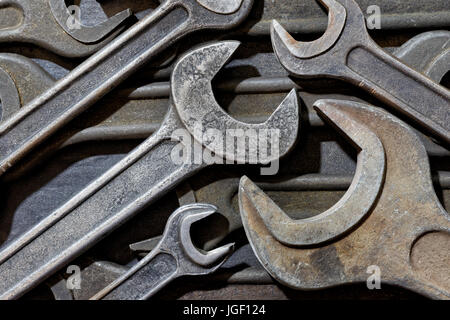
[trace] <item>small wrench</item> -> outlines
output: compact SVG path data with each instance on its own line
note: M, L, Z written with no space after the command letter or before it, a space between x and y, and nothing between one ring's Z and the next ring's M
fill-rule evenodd
M20 42L31 43L40 46L56 53L62 56L71 57L83 57L91 54L103 47L117 36L121 32L126 28L125 22L132 14L130 10L123 11L96 26L88 27L81 24L72 30L69 29L68 24L70 16L64 0L0 0L0 8L10 8L20 12L21 17L20 22L16 25L8 28L0 29L0 42L8 43L11 42Z
M329 10L329 27L321 38L312 42L297 42L278 22L274 21L271 30L271 36L274 50L280 62L289 72L295 76L308 78L320 76L341 79L361 87L396 109L424 128L446 144L450 144L450 91L409 67L379 47L368 34L363 13L357 3L353 0L320 0Z
M190 228L193 223L205 218L216 212L217 208L208 204L193 204L184 206L175 211L168 220L163 236L159 243L149 254L118 279L90 299L93 300L144 300L153 296L170 282L179 277L187 275L206 275L216 271L226 260L233 250L235 244L229 244L205 253L195 247L190 236Z
M239 191L239 199L241 214L246 233L257 257L269 273L280 282L292 288L310 290L330 287L342 284L366 281L377 267L381 282L404 287L433 298L450 299L450 217L439 202L433 187L428 157L422 142L410 127L385 111L374 107L354 102L334 100L320 100L314 105L322 117L352 140L356 137L368 140L377 139L373 156L378 158L378 167L385 166L386 170L378 177L365 181L366 194L359 197L361 204L351 205L354 184L336 206L326 212L307 219L294 220L288 216L253 183L247 178L242 178ZM356 217L364 217L355 223ZM348 204L348 211L343 210Z
M100 99L144 64L185 35L201 29L225 29L233 27L242 21L250 11L253 0L238 0L240 6L236 8L236 0L224 0L207 8L196 0L166 0L159 7L121 35L104 48L88 59L43 94L22 108L12 117L0 124L0 176L21 158L45 140L68 122Z
M264 163L277 160L290 151L296 142L299 126L299 109L297 95L293 89L269 119L264 124L247 124L231 118L216 102L211 84L212 79L232 55L239 45L237 41L228 41L205 46L191 52L179 60L172 73L171 106L159 130L129 154L121 161L29 231L0 252L0 299L12 299L21 295L78 255L84 251L160 197L180 182L207 166L207 162L186 161L177 164L172 158L171 154L179 144L186 144L185 137L178 138L172 135L180 129L185 129L200 143L202 134L197 125L200 124L203 130L214 129L222 135L221 140L226 141L228 129L258 132L273 129L279 131L279 154L271 154L261 158L259 153L265 151L259 147L257 161ZM214 140L205 139L199 151L186 145L187 154L197 151L202 155L209 150L229 161L248 163L249 150L255 145L248 143L245 154L235 155L228 147L220 151L216 144L219 139Z

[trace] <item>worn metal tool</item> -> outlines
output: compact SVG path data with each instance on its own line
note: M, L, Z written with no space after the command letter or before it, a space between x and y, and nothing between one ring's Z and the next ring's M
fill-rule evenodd
M372 266L380 268L381 283L393 284L407 288L433 298L450 299L450 217L441 206L433 188L428 158L422 143L416 134L405 124L383 110L353 102L333 100L323 100L316 103L317 111L355 145L354 138L367 139L367 143L376 138L373 146L378 167L386 166L386 173L365 182L366 195L360 196L361 204L346 208L348 212L342 212L361 174L361 165L348 192L336 206L323 213L308 219L294 220L288 216L254 184L246 177L242 178L239 193L240 210L247 236L259 260L272 276L282 283L293 288L309 290L330 287L346 283L365 282L368 278L367 269ZM349 223L353 225L352 229L345 228ZM363 217L354 224L355 217ZM377 183L381 178L383 183L378 187ZM378 192L377 198L371 197Z
M253 0L239 0L240 6L236 8L236 1L232 0L221 1L222 5L214 5L209 9L196 0L166 0L154 11L125 32L107 46L84 62L63 79L57 82L53 87L24 107L12 117L0 124L0 175L10 168L22 157L29 152L72 119L92 105L145 63L185 35L200 29L225 29L233 27L244 20L251 8Z
M31 43L40 46L56 53L62 56L71 57L83 57L91 54L103 47L113 39L127 27L123 22L132 15L131 10L125 10L110 18L104 22L94 26L85 26L79 21L73 21L78 24L70 29L69 25L71 17L65 4L64 0L36 0L32 1L24 0L0 0L0 6L4 14L12 15L11 11L12 9L17 17L15 22L11 27L0 29L0 42L4 43L15 42L22 42Z
M87 249L180 182L209 164L202 159L198 162L192 158L177 164L172 158L172 153L175 148L184 145L184 154L189 155L195 151L202 155L208 150L223 157L229 162L247 163L252 149L257 152L256 162L265 163L277 160L288 152L296 142L299 125L299 108L295 90L290 93L270 118L264 124L248 124L237 121L224 112L215 100L211 85L211 80L232 55L239 45L238 41L228 41L205 46L195 50L183 57L175 66L172 76L172 102L167 115L160 129L117 164L31 230L0 252L0 298L9 299L18 297L76 256ZM255 145L247 144L243 155L228 148L220 150L216 142L221 138L225 141L229 130L238 130L260 132L273 129L279 133L279 153L264 154L263 146L254 150ZM173 134L181 128L198 142L203 141L201 134L209 129L214 129L222 135L215 140L205 140L198 150L182 137ZM205 131L198 130L199 123Z
M168 221L162 238L158 245L144 258L118 279L95 295L91 300L144 300L150 298L171 281L181 276L190 275L206 275L215 271L222 265L233 250L235 244L229 244L205 253L196 248L191 240L190 228L193 223L205 218L216 212L217 208L207 204L194 204L182 207L173 213Z
M295 76L308 78L321 76L342 79L354 84L366 90L408 117L415 123L420 125L446 144L450 144L450 91L432 81L420 73L412 69L379 47L370 37L367 31L364 15L357 3L353 0L320 0L329 10L329 27L321 38L311 42L297 42L278 22L274 21L272 26L271 35L274 49L282 65Z

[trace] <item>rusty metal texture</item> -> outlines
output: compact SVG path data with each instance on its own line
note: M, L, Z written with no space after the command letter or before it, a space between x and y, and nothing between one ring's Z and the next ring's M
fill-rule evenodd
M450 218L437 199L431 180L428 158L423 145L415 133L402 122L385 112L372 107L352 102L333 100L321 100L315 104L319 112L326 120L345 133L357 124L365 127L376 135L382 143L386 157L386 172L383 176L384 180L379 197L364 208L369 210L367 218L351 230L326 243L311 247L305 246L289 239L283 243L276 239L274 228L284 220L279 208L257 187L247 177L241 180L239 195L241 213L248 238L259 260L272 276L282 283L293 288L307 290L330 287L345 283L364 282L367 278L367 267L374 266L380 268L383 282L405 287L433 298L450 298L449 268L450 264ZM288 229L285 236L298 236L294 229ZM306 219L305 224L312 224L313 220ZM318 230L312 237L322 236ZM289 222L296 224L302 220Z

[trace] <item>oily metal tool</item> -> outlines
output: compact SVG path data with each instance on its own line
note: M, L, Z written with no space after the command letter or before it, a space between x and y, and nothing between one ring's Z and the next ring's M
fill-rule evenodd
M176 64L172 76L171 106L165 119L159 130L113 167L66 203L17 240L0 252L0 298L5 299L17 298L75 257L87 249L182 181L209 164L202 159L198 162L192 159L186 159L180 163L174 161L172 152L183 145L185 155L202 155L208 150L222 156L229 162L246 163L250 161L249 156L255 145L250 143L246 145L245 154L233 153L228 147L220 151L217 145L218 140L226 141L226 137L230 130L251 131L257 133L275 130L279 135L278 153L271 153L263 156L263 147L257 147L257 162L265 164L271 161L276 161L290 150L296 142L299 126L299 108L296 94L293 90L264 124L248 124L237 121L224 112L215 100L211 85L211 80L232 55L239 45L237 41L228 41L204 46L189 53ZM203 130L213 129L221 134L214 140L204 140L204 145L199 145L201 133L199 123ZM188 133L189 137L179 137L175 132ZM190 144L185 138L197 140L196 146Z
M251 8L253 0L239 0L240 6L236 9L234 0L221 1L222 5L207 8L196 0L166 0L158 8L137 23L97 53L88 59L43 94L22 108L12 117L0 124L0 175L6 171L25 155L72 119L96 102L144 64L185 35L201 29L227 29L233 27L244 20Z
M420 125L446 144L450 144L450 91L432 81L420 73L412 69L379 47L368 34L363 13L357 3L353 0L320 0L329 10L329 26L326 32L321 38L311 42L297 42L278 22L274 21L272 26L271 35L274 49L281 63L289 72L295 76L307 78L316 77L329 77L345 80L366 90L408 117L415 123Z
M386 170L380 186L373 185L376 180L366 182L367 195L360 197L362 205L349 208L352 215L364 217L349 229L342 227L349 223L348 217L341 212L349 195L353 194L352 187L337 205L323 213L307 219L293 220L246 177L241 180L239 194L240 209L246 233L257 257L269 273L280 282L293 288L308 290L332 287L342 284L368 281L367 270L376 267L380 270L381 283L401 286L433 298L450 299L450 217L440 203L433 188L428 158L422 143L410 127L385 111L369 106L353 102L334 100L323 100L316 103L317 112L352 141L356 133L370 139L376 136L383 149L378 151L378 166L385 166ZM335 229L343 229L341 234L334 234ZM377 199L368 197L378 191ZM357 174L354 179L359 179Z
M110 18L104 22L97 25L88 27L79 22L73 21L78 24L71 27L70 21L71 17L65 4L64 0L0 0L0 7L3 9L1 13L10 14L13 9L16 13L18 21L11 27L0 29L0 43L19 42L23 42L37 45L54 52L62 56L71 57L83 57L91 54L103 47L117 36L121 32L126 28L125 21L132 15L130 10L125 10Z
M144 300L150 298L170 282L179 277L187 275L207 275L217 270L226 260L233 250L234 244L229 244L205 253L194 247L190 233L190 228L192 224L207 217L216 212L217 208L207 204L194 204L182 207L173 213L167 223L162 239L154 249L145 257L118 279L95 295L91 300Z

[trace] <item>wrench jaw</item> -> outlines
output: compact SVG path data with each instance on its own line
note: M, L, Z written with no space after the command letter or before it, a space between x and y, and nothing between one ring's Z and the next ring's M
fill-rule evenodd
M88 26L84 25L80 22L79 28L69 28L68 23L67 23L71 17L70 13L66 5L64 0L49 0L49 4L53 15L61 28L69 35L76 40L87 44L94 43L102 40L130 17L133 15L130 9L125 10L116 14L100 24L93 26Z
M304 42L296 41L275 19L272 23L271 28L271 36L273 49L279 61L290 74L297 77L306 78L321 77L344 78L348 77L350 72L345 65L349 49L347 48L355 46L355 41L359 42L363 46L368 41L372 42L367 31L364 14L358 5L354 0L320 0L329 10L329 24L327 30L321 38L311 42ZM355 33L358 33L358 37L355 37Z
M235 27L242 23L248 16L252 8L254 0L226 0L222 1L206 0L175 0L179 5L183 6L195 16L195 21L194 21L198 28L205 28L221 30Z
M187 205L180 208L170 217L165 231L163 237L158 247L163 252L170 254L175 257L178 263L178 274L189 275L204 275L209 274L217 270L227 259L234 249L234 244L229 244L215 249L208 252L204 252L196 248L192 241L190 230L192 224L208 217L218 211L215 206L208 204L194 203L196 204Z
M357 225L367 214L375 202L381 190L385 172L385 155L382 143L374 133L366 127L338 112L327 112L330 101L317 101L315 105L323 115L328 115L328 120L332 122L359 150L356 174L350 187L342 199L331 208L323 213L308 219L293 220L286 214L268 197L260 190L254 194L259 196L254 203L258 210L264 223L276 240L286 245L299 247L317 245L330 241L346 233ZM248 179L244 177L241 183L251 183Z
M282 283L293 288L307 290L326 288L342 284L367 281L373 266L380 268L382 283L397 285L410 289L433 298L450 298L450 285L448 281L450 244L450 218L439 203L432 185L427 153L422 143L415 133L406 125L386 112L372 107L349 101L323 100L315 106L331 121L347 118L367 127L375 133L383 145L386 157L386 175L380 193L365 219L349 232L331 241L312 247L295 247L286 245L275 238L263 220L261 210L268 210L264 203L265 195L249 180L243 177L239 191L239 202L244 228L256 255L262 264L273 277ZM440 241L426 238L439 233ZM422 262L431 260L439 262L424 266ZM434 270L434 265L440 265L438 269Z
M172 97L180 118L185 126L197 141L201 143L218 157L239 163L248 163L247 158L253 158L255 163L266 164L277 160L289 152L296 143L300 120L299 115L299 103L295 90L292 90L268 120L261 124L249 124L241 122L233 118L224 111L216 101L212 88L211 81L230 58L238 47L240 43L236 41L226 41L204 46L189 53L179 60L172 74ZM249 143L245 145L245 150L231 150L223 147L232 132L240 132L244 135L251 134L254 139L250 139ZM274 151L269 154L260 148L258 144L258 139L262 134L271 139L271 145L266 145ZM213 139L208 136L211 131L221 135L221 139ZM202 72L192 72L193 65Z

